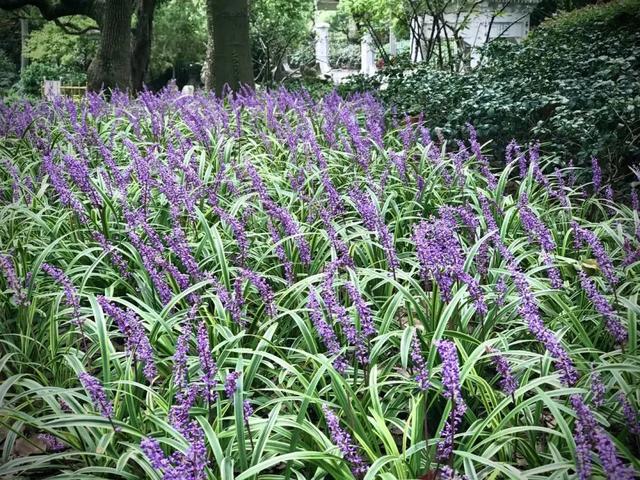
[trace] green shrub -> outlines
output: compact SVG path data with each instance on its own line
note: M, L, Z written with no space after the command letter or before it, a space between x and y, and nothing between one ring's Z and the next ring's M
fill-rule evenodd
M4 96L8 91L16 82L18 80L18 76L16 71L16 67L4 50L0 49L0 95Z
M388 67L374 80L356 79L342 88L343 92L377 88L381 99L402 113L415 114L423 111L428 126L441 127L449 134L460 135L466 121L475 124L481 136L494 138L494 155L501 155L504 146L514 137L520 140L533 137L541 140L543 150L561 164L572 158L585 165L593 154L599 156L615 168L631 162L640 155L640 48L640 0L627 0L604 5L593 6L563 15L544 23L521 45L494 43L485 51L486 61L482 68L465 74L436 71L428 65L411 66L409 70L403 65Z

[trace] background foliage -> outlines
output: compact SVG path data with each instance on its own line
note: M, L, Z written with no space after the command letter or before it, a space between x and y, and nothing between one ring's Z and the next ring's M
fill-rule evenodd
M538 27L521 45L494 43L486 54L486 65L472 72L459 74L438 71L427 65L410 66L403 64L387 68L377 76L370 79L359 77L341 88L342 92L372 90L399 113L417 114L423 112L428 126L442 127L447 134L460 135L466 121L476 125L481 136L494 139L494 151L498 154L511 139L538 138L542 143L542 149L554 157L555 162L566 165L570 158L585 166L593 154L602 157L613 168L630 164L640 153L640 8L638 0L624 0L578 10L549 21Z

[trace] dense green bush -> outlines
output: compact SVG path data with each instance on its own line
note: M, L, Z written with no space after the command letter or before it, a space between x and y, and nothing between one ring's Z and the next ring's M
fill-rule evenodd
M0 49L0 95L4 95L14 84L18 79L15 66L4 50Z
M572 158L585 165L593 154L610 161L610 165L617 166L629 163L640 154L640 35L640 1L627 0L578 10L546 22L532 33L526 41L519 45L497 43L488 48L483 67L465 74L436 71L428 65L419 65L408 70L405 65L391 66L372 79L359 77L343 87L342 92L377 89L381 98L400 112L414 115L423 112L428 125L441 127L449 134L460 135L466 121L475 124L481 136L495 138L494 153L498 154L514 135L519 140L532 137L541 140L543 149L561 164Z

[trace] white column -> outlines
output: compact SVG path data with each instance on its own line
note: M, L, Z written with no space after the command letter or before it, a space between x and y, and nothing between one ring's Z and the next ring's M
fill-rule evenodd
M43 89L44 97L48 100L52 100L57 97L61 95L61 80L44 80L44 85Z
M321 73L324 74L331 70L329 59L329 35L328 37L329 25L326 23L317 23L314 29L316 34L315 43L316 64L317 64Z
M368 75L373 75L376 71L375 60L373 46L372 47L373 42L370 34L368 33L362 36L361 43L361 73Z
M389 44L388 53L390 57L395 57L397 54L397 41L394 33L392 28L390 28L389 31Z

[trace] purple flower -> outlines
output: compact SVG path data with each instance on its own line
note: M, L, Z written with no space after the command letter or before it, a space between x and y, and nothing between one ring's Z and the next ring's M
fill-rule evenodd
M113 407L104 390L99 380L85 372L80 372L79 378L85 390L91 399L96 410L103 416L113 422Z
M618 344L623 345L627 340L627 331L617 317L614 311L605 297L598 292L596 285L583 271L579 271L579 275L582 288L596 310L605 320L607 329Z
M551 233L542 222L529 207L527 195L524 192L519 199L519 215L524 229L530 241L537 240L540 244L544 252L552 252L556 247L555 241L553 239Z
M386 256L389 267L393 272L399 267L399 263L392 236L382 217L380 216L377 208L369 196L357 188L353 188L350 193L350 196L363 221L365 228L371 231L375 231L380 239L381 244Z
M231 399L235 393L237 389L237 382L241 374L238 370L233 372L229 373L225 379L225 383L224 387L225 391L227 397Z
M416 246L417 254L421 270L421 276L425 281L434 279L438 285L442 299L447 302L451 300L453 286L456 280L466 284L470 295L479 314L484 315L488 312L482 291L476 279L464 271L464 255L456 234L453 219L448 216L442 219L430 219L430 221L422 221L414 227L413 239Z
M636 435L640 435L640 417L637 410L633 406L629 401L626 395L622 391L618 395L618 399L622 407L623 414L625 419L625 423L628 429L632 434Z
M66 274L61 270L47 263L42 263L42 270L50 276L57 283L63 286L67 305L73 309L72 318L74 324L80 327L82 326L83 322L80 316L80 303L77 290Z
M376 330L373 321L371 310L364 300L355 284L351 282L346 282L345 287L355 307L359 317L362 333L366 337L371 337L376 335Z
M243 416L245 423L248 423L249 418L253 415L254 411L253 406L252 406L250 401L248 400L244 400L243 403Z
M525 321L529 330L534 336L546 349L554 359L555 368L560 371L560 375L562 382L566 385L573 385L577 382L579 375L567 351L563 348L558 339L552 331L545 327L540 312L525 276L515 265L510 263L508 267L515 284L517 292L519 293L521 298L518 310L520 314Z
M575 245L576 249L586 244L592 251L603 275L611 287L614 288L618 285L619 279L614 270L613 264L604 247L595 234L590 230L580 227L576 222L572 222L572 229L574 230L575 238Z
M196 403L200 390L196 384L189 384L186 389L179 391L176 397L177 402L172 405L169 411L169 424L184 436L189 428L189 423L190 419L189 414L190 410Z
M599 427L592 413L579 395L571 395L571 402L576 414L576 424L574 436L576 441L577 451L577 468L579 479L584 480L589 478L591 471L591 464L590 451L596 450L607 478L619 480L633 480L635 476L634 470L623 463L618 457L615 445L603 429Z
M346 372L348 364L342 355L339 354L341 348L336 335L332 327L326 322L315 291L311 290L308 297L307 303L307 307L310 311L309 315L316 331L321 340L326 347L330 355L337 355L333 363L337 371L343 374Z
M453 453L454 437L461 423L467 407L462 396L459 375L459 367L457 351L454 343L447 340L441 340L436 343L437 350L442 360L442 374L443 396L452 401L452 409L445 425L440 434L442 438L437 446L437 457L439 461L445 461L449 459Z
M411 350L411 357L414 375L419 388L422 391L427 391L430 385L429 378L429 372L424 358L422 354L421 347L419 339L415 336L412 341Z
M201 368L203 372L204 391L203 392L205 399L210 405L216 398L215 388L217 384L216 376L217 370L217 366L212 357L208 333L205 322L201 321L198 326L197 335L197 345L200 363Z
M103 296L98 296L97 300L105 313L116 321L118 328L125 338L125 344L128 352L132 355L134 360L140 359L144 365L144 375L151 383L157 374L157 371L153 357L153 350L141 321L135 313L128 309L124 310L111 303Z
M170 469L171 465L169 461L162 450L158 441L152 438L143 438L140 444L141 449L149 460L153 468L163 471L163 472Z
M480 170L483 176L486 178L489 189L494 191L497 187L497 180L494 174L490 171L489 162L482 154L480 145L477 138L477 133L475 129L471 124L467 123L466 125L469 131L469 139L472 151L476 158L476 160L480 165Z
M595 407L600 407L604 405L605 401L605 396L606 388L603 382L599 373L595 371L592 373L590 389L592 393L592 402Z
M327 266L321 294L326 307L331 317L335 317L337 322L341 327L343 333L349 345L354 346L356 351L356 357L360 363L365 364L369 362L368 351L364 338L356 328L354 323L348 314L346 309L339 301L334 289L334 282L337 271L341 264L339 261L332 261Z
M632 187L631 194L631 201L632 209L637 212L640 212L640 202L638 194L634 187L633 189Z
M341 427L338 417L324 404L322 409L325 416L331 439L343 455L346 461L350 464L352 472L358 479L365 475L368 469L368 465L360 455L357 447L354 443L349 433Z
M9 288L14 291L15 296L14 297L16 304L20 306L28 306L29 302L26 290L18 278L13 263L10 256L0 254L0 270L3 271Z
M116 267L121 275L125 278L129 278L130 276L127 263L122 256L117 250L116 247L111 244L101 232L95 231L93 233L93 237L96 241L103 249L106 253L107 252L112 262Z
M261 276L251 270L242 268L236 281L248 280L258 291L265 305L266 314L272 317L276 315L276 309L274 299L274 294L271 288Z
M251 180L254 191L257 193L265 212L270 218L277 219L280 223L286 235L292 237L298 248L300 254L300 258L303 264L307 265L311 263L311 253L309 244L306 240L300 233L298 224L289 212L275 203L270 197L265 185L255 167L250 163L246 161L245 166L246 172Z
M498 307L504 306L506 295L507 287L506 282L504 276L500 276L497 281L495 287L496 295L497 295L496 299L496 303Z
M497 350L492 348L488 348L488 352L492 354L491 360L500 378L500 386L505 395L512 395L516 390L518 386L518 382L513 375L510 367L504 356Z
M191 421L187 429L183 434L189 445L185 453L175 452L168 458L162 450L158 441L151 438L144 438L141 442L140 446L142 451L149 460L153 468L160 470L163 474L163 480L204 480L207 478L206 473L206 467L208 463L204 433L196 421Z
M275 252L284 269L285 277L289 284L294 284L293 263L287 258L285 250L281 240L280 234L269 218L267 223L271 238L275 246Z
M37 435L37 439L41 441L44 445L47 451L58 452L63 450L68 447L55 436L51 434L47 433L42 433Z
M468 477L466 475L462 475L457 472L452 468L447 465L444 465L439 467L438 471L437 480L468 480Z

